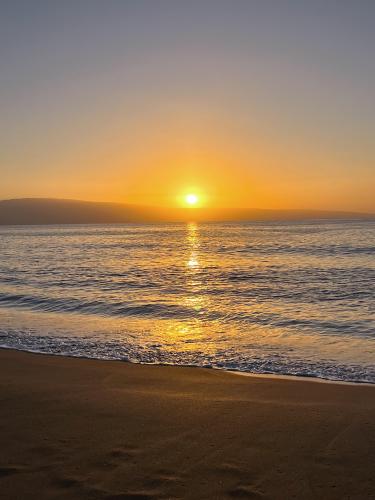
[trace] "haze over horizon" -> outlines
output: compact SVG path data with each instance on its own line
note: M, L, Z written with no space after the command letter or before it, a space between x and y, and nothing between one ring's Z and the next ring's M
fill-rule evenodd
M268 207L246 206L243 207L239 206L225 206L221 207L213 206L201 206L195 207L187 206L186 203L179 207L158 205L153 205L149 203L128 203L125 201L117 201L101 200L101 201L67 198L37 197L23 197L21 198L8 198L0 199L0 203L21 203L25 202L30 203L54 203L58 204L71 203L101 206L110 205L117 206L146 208L151 210L154 209L163 209L172 211L177 208L192 213L196 212L202 209L215 211L226 210L256 210L280 212L317 212L348 213L368 215L375 215L375 212L368 212L355 210L351 211L339 210L327 210L323 208L318 209L310 208L287 208L275 209Z
M58 2L36 1L3 2L0 23L1 122L0 199L29 198L57 198L112 202L172 208L182 207L189 193L196 195L200 207L209 209L233 208L337 210L375 213L373 132L375 124L373 89L375 84L374 27L375 2L298 1L292 0L254 2L210 0L182 2L168 0L108 1L85 0Z
M375 214L354 212L307 210L287 210L247 208L229 208L197 207L192 209L187 207L161 207L115 203L41 198L23 198L25 199L0 200L0 225L74 224L152 223L176 223L183 222L187 223L222 222L281 221L336 220L375 221Z

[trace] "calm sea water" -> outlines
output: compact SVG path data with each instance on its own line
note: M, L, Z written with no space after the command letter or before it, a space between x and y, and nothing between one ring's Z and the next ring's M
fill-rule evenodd
M0 227L0 346L40 352L106 359L120 359L134 362L205 366L250 372L312 376L338 380L375 382L375 222L311 222L307 223L268 223L82 226L54 226Z

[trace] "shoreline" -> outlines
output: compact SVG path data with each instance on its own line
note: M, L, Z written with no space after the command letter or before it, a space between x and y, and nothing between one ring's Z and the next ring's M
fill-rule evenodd
M247 372L241 371L225 370L221 370L232 374L248 377L256 377L269 379L284 380L288 380L304 382L314 382L324 384L328 384L350 386L362 386L375 387L375 383L367 382L361 382L345 381L332 379L328 379L317 377L312 376L292 375L283 374L261 373Z
M342 499L371 498L375 496L375 478L372 471L375 458L375 390L373 385L349 385L264 376L232 376L239 374L221 370L138 364L39 354L0 348L0 429L2 446L0 450L0 499L9 500L24 498L71 500L110 500L175 498L200 499L254 498L263 499L308 498Z
M179 368L185 368L213 370L240 376L251 377L292 380L304 382L314 382L326 384L333 384L353 386L364 386L375 387L375 382L353 381L348 381L324 378L307 375L296 375L269 373L264 373L250 372L237 370L195 365L183 365L160 363L139 363L126 360L94 358L86 356L76 356L67 354L47 353L34 350L17 349L13 347L0 346L0 353L2 350L20 352L43 356L62 357L64 358L90 360L102 362L109 362L126 363L143 366L163 366Z

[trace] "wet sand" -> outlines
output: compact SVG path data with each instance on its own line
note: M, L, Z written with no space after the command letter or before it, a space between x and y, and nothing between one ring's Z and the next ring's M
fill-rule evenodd
M245 377L213 370L141 365L38 355L0 349L0 499L105 499L109 500L162 498L215 499L235 498L308 499L358 499L375 498L375 387L256 377Z

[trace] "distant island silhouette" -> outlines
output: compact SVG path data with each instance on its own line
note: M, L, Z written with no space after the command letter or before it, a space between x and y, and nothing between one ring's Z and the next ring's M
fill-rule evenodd
M256 221L289 221L323 219L334 219L375 220L375 214L353 212L312 210L290 210L229 208L225 209L211 208L173 208L144 206L104 202L95 202L61 199L31 198L0 200L0 225L28 225L51 224L139 223L184 222L192 221L203 222Z

